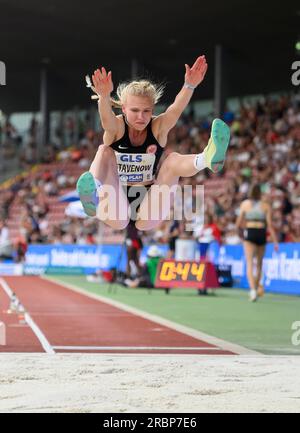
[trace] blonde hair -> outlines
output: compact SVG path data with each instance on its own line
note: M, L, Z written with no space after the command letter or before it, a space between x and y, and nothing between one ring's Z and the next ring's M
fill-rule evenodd
M117 92L118 99L111 99L112 106L115 108L120 108L125 102L128 95L144 97L148 97L154 105L157 103L163 94L164 87L161 83L160 85L152 83L147 80L140 80L136 81L126 82L119 84L116 94Z

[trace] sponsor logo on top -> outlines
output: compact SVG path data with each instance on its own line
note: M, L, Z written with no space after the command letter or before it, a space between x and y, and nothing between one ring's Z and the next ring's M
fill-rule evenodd
M142 162L142 155L128 154L124 154L120 156L120 161L125 162L135 163L138 162Z

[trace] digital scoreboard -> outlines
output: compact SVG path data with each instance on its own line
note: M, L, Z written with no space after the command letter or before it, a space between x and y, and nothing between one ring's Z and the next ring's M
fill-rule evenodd
M178 287L183 288L195 288L200 289L215 288L219 287L219 284L215 267L211 262L205 261L189 261L168 259L159 261L159 263L156 276L155 287L160 288L174 288Z

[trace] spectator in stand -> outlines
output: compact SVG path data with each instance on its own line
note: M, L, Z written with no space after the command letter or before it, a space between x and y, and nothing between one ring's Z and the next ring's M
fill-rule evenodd
M13 124L11 123L9 119L7 119L4 126L3 130L6 138L6 140L15 139L17 136L17 131Z
M289 226L287 226L285 242L293 242L300 243L300 224L298 223L291 222Z
M229 245L235 245L240 244L240 239L236 225L234 223L230 223L227 227L223 238L223 243Z
M16 239L15 246L15 252L16 250L15 260L17 263L21 263L25 261L25 257L28 246L26 239L22 236L21 235Z
M0 222L0 260L2 260L12 258L13 251L12 244L10 238L10 234L5 220L1 219Z
M205 259L207 254L210 243L214 241L221 243L221 232L217 224L213 221L213 217L209 214L206 213L204 223L203 225L199 225L195 228L194 233L194 237L198 240L200 253L201 258Z
M69 116L67 116L65 123L66 135L67 143L69 146L72 145L73 139L74 141L75 129L75 123L73 117Z
M29 132L30 139L34 142L38 141L37 140L37 136L38 124L37 120L34 115L31 120L31 121L28 133Z
M1 212L0 217L1 217L5 220L8 218L9 214L9 210L12 203L15 197L13 191L11 190L7 191L6 190L2 197L0 202L1 206Z
M32 141L30 141L25 147L22 152L21 159L21 160L23 167L27 169L31 168L31 166L37 162L37 152L36 143Z
M282 199L282 212L283 216L285 216L289 215L292 211L293 210L293 206L289 198L289 195L288 190L282 187L278 187L282 190L283 194Z

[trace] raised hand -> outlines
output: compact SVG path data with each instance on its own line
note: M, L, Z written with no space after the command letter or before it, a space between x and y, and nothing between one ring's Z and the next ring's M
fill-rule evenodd
M100 71L100 69L95 70L93 75L92 76L93 85L92 90L100 96L103 97L111 96L110 95L113 90L112 74L109 70L108 74L103 66Z
M190 67L189 65L185 64L186 73L185 74L185 83L189 84L196 87L197 86L202 82L206 73L208 67L205 56L204 55L198 57L191 68Z

